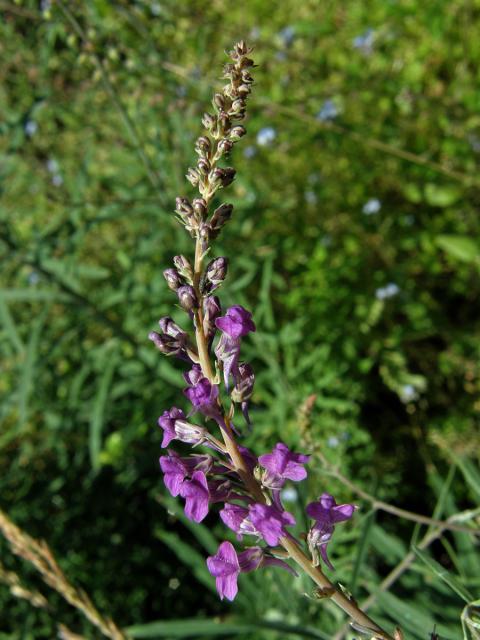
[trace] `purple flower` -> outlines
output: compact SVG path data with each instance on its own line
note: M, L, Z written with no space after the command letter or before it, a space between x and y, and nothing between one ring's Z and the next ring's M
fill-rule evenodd
M193 455L186 458L182 458L174 451L168 449L168 455L159 457L160 466L164 474L164 482L171 495L175 497L179 495L183 481L197 471L201 471L205 474L209 472L213 466L213 457L207 454Z
M194 386L204 377L202 371L202 370L199 364L194 364L190 370L190 371L184 373L183 376L188 385Z
M323 493L318 500L307 505L306 511L308 516L316 521L308 535L308 544L316 565L320 564L317 551L318 547L323 560L333 570L333 566L328 558L327 551L327 545L331 539L334 531L334 525L340 522L345 521L351 518L356 507L350 504L337 505L333 496L327 493Z
M175 407L171 407L170 411L165 411L162 415L158 420L159 426L164 430L164 434L161 446L164 448L168 446L171 440L178 438L175 429L175 423L177 419L185 419L186 416L182 410Z
M237 383L239 376L239 371L240 339L249 333L256 330L255 324L251 318L251 313L239 305L236 305L229 308L225 316L220 317L215 320L216 327L222 331L222 335L215 349L215 353L218 359L223 365L225 385L228 391L230 373Z
M209 489L205 473L201 471L195 471L192 475L192 479L183 481L180 487L180 495L186 500L185 509L186 516L191 520L198 523L204 519L208 513L209 497Z
M185 395L189 399L193 406L193 411L199 411L207 417L213 418L216 420L221 419L221 417L218 405L218 395L219 393L217 385L212 385L207 378L202 377L192 386L183 391Z
M227 309L226 315L216 319L215 323L218 329L219 329L230 337L236 339L244 336L251 332L256 332L256 327L251 317L251 313L241 306L239 305L235 305Z
M238 591L237 580L241 570L236 550L230 542L226 541L219 545L216 555L207 558L207 566L209 571L216 579L216 587L221 599L225 597L229 600L233 601Z
M267 471L264 478L264 484L273 488L280 488L287 479L294 481L299 481L303 480L307 477L307 473L303 465L309 461L310 456L291 452L287 446L283 443L278 443L270 454L266 454L259 457L259 462Z
M233 530L240 538L244 534L251 534L253 535L257 533L255 529L248 519L249 513L248 508L235 504L227 503L219 513L220 517L226 526Z
M285 562L267 555L263 549L259 547L250 547L238 554L233 546L230 542L226 541L220 544L216 554L207 558L207 566L209 571L216 579L216 587L221 599L226 598L231 601L233 601L238 592L238 587L237 582L239 574L252 571L262 566L274 565L284 568L292 573L296 576L296 572Z
M271 505L265 505L257 503L251 506L249 510L249 520L258 532L270 546L276 546L281 538L288 535L283 528L288 525L294 525L296 522L294 517L289 513L285 511L281 511L277 506Z
M167 488L173 497L179 496L182 484L185 478L188 474L188 468L179 455L169 451L170 455L160 457L160 466L164 474L164 482Z

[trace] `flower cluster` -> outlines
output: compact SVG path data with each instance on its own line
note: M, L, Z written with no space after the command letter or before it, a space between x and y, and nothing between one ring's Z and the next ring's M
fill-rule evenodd
M254 543L239 553L229 541L221 542L216 554L207 559L208 570L215 577L219 597L233 600L237 592L237 579L240 573L275 564L297 575L282 557L289 557L279 547L300 549L301 543L294 538L291 529L296 523L294 516L283 507L281 495L286 482L302 482L307 476L306 466L311 456L294 452L283 442L276 443L271 452L258 457L237 442L236 437L242 431L234 412L238 405L247 425L251 426L248 405L254 389L255 377L252 365L241 358L242 341L257 330L250 312L240 305L229 306L223 314L221 302L216 293L226 277L228 265L226 257L214 258L203 264L211 243L231 217L233 205L222 203L210 213L211 201L218 190L229 185L234 179L235 169L219 165L246 131L239 122L245 117L246 101L252 86L250 50L240 41L231 53L232 62L225 67L225 76L230 82L213 98L214 114L205 114L202 120L207 132L196 141L197 165L188 170L187 178L199 191L199 197L190 200L183 196L176 198L176 215L195 240L196 247L193 265L185 256L175 256L172 267L163 272L168 286L176 294L179 306L186 312L188 322L193 324L193 331L185 330L170 317L160 319L160 332L152 331L149 338L163 354L176 357L186 363L184 396L189 405L184 409L174 406L164 411L157 422L163 433L162 446L167 452L159 458L165 484L170 493L185 500L185 515L194 522L203 522L213 505L220 504L219 516L242 544L245 537ZM320 557L331 567L326 550L336 524L351 517L354 510L353 505L336 505L334 498L324 493L318 501L308 505L307 512L313 523L306 537L314 566ZM181 456L169 447L176 440L193 447L205 447L205 452Z

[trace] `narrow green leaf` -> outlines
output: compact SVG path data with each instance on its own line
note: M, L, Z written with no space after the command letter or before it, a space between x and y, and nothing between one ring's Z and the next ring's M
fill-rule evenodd
M331 636L310 628L291 625L282 622L261 620L237 622L233 620L226 622L214 619L200 619L195 619L160 621L129 627L126 631L133 638L162 638L166 637L177 638L189 638L212 637L230 635L250 634L247 637L252 638L252 633L261 629L266 629L280 632L286 635L293 635L316 640L328 640Z
M442 249L455 258L464 262L472 262L480 257L480 248L479 243L468 236L452 235L441 235L436 238L436 244Z
M13 346L21 355L26 347L21 339L10 311L7 303L5 300L4 296L0 291L0 321L4 326L6 334L10 340Z
M412 545L412 549L419 559L421 559L430 569L467 603L471 602L473 598L472 594L460 583L458 579L454 576L445 568L432 558L430 557L424 552L414 545Z
M22 425L26 422L28 415L28 409L29 401L33 386L35 364L38 351L38 347L41 331L47 316L47 310L45 309L38 318L34 321L31 329L27 346L25 353L25 359L22 368L22 372L18 391L19 403L19 424Z

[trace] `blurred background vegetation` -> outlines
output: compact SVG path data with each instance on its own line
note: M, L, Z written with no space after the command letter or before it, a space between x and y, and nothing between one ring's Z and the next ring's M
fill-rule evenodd
M175 195L192 195L184 179L213 89L219 86L225 50L243 36L255 47L256 87L249 107L248 136L237 145L233 159L239 175L226 199L236 204L235 216L217 244L217 255L231 256L230 274L222 295L224 304L241 303L253 311L258 330L245 349L257 372L253 433L246 440L258 454L280 439L305 450L299 427L306 398L316 396L306 431L324 457L364 490L398 506L442 519L479 504L480 334L480 176L479 1L336 0L243 0L36 2L0 2L0 253L2 265L0 297L0 506L30 534L47 540L69 578L88 592L98 607L137 637L239 637L272 640L289 637L333 638L343 619L330 605L314 600L310 583L268 570L240 578L240 596L233 605L219 603L203 560L225 535L214 514L201 526L190 527L175 502L167 499L158 466L161 436L156 426L157 416L181 398L180 367L159 356L146 337L160 316L172 313L174 301L161 275L174 254L191 252L190 242L172 216ZM479 597L480 557L472 535L448 532L414 558L389 591L379 590L381 581L427 533L427 528L382 512L325 472L330 468L318 460L311 467L308 486L288 503L301 522L304 503L326 490L361 506L352 526L339 527L332 547L335 575L360 601L374 592L373 615L387 624L400 623L409 638L427 639L435 621L440 638L461 638L460 613L467 602ZM0 584L0 639L54 638L59 620L87 638L98 637L92 626L57 596L43 587L51 608L33 608ZM36 574L0 541L1 564L33 588L41 586Z

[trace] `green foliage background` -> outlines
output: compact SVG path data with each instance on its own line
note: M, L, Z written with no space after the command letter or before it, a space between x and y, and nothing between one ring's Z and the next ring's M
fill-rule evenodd
M203 560L225 535L213 514L203 526L190 527L176 504L167 499L158 468L161 438L155 425L158 414L181 398L180 367L158 356L146 337L160 316L172 313L174 301L160 274L175 254L192 251L172 212L175 195L192 194L183 177L194 156L193 145L230 44L244 36L255 47L256 85L247 122L248 136L238 144L232 161L239 175L226 200L236 203L236 214L217 244L218 254L232 258L222 300L251 307L259 330L245 348L257 371L253 433L246 439L258 454L280 439L301 448L297 410L312 393L317 395L309 431L320 449L355 482L381 498L411 510L441 518L478 505L480 490L478 466L480 401L480 246L478 157L480 152L479 1L392 0L296 1L165 0L160 2L94 0L90 2L18 3L1 2L0 47L0 247L2 266L0 297L0 506L30 534L48 540L70 580L84 587L98 606L138 637L166 637L331 638L343 622L336 610L311 598L311 584L269 571L241 578L241 593L234 606L219 603ZM336 569L334 578L346 585L361 602L424 533L408 522L374 511L316 465L292 508L301 522L303 505L325 490L362 505L353 525L339 528L332 548ZM388 593L379 595L373 611L380 621L401 623L409 638L427 638L435 621L441 638L461 638L459 615L465 603L421 556ZM0 585L0 638L52 638L59 620L89 638L97 637L91 626L50 592L50 611L35 610ZM470 535L448 534L430 550L432 556L478 598L480 558ZM38 587L38 578L0 542L1 562ZM316 116L330 99L338 115L324 122ZM376 198L381 210L368 216L362 208ZM395 296L379 299L389 283L399 288ZM261 145L265 127L273 128L273 140Z

